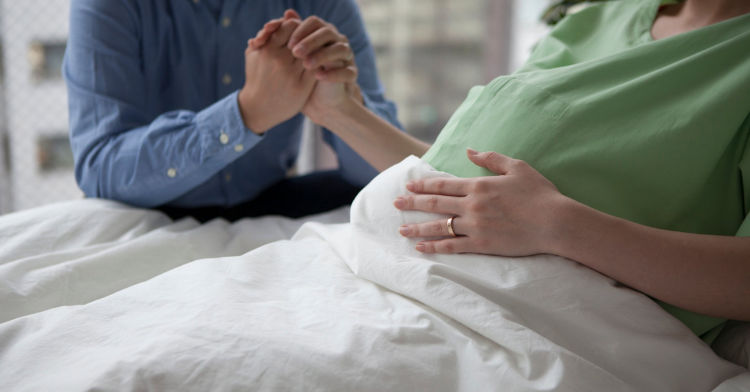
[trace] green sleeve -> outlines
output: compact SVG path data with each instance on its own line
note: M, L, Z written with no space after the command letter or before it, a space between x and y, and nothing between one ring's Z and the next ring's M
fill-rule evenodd
M739 164L739 168L743 194L743 201L745 218L738 230L736 236L746 237L750 237L750 115L748 115L743 125L744 129L745 143L744 153Z

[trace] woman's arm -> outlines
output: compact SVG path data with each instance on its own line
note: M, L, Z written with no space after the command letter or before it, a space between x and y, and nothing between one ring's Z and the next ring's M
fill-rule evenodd
M311 101L319 100L320 104L305 112L315 123L319 124L332 131L376 169L381 171L397 163L410 155L422 156L430 146L423 142L403 132L369 110L360 103L350 97L334 103L325 103L330 100L324 97L316 96L316 92L326 94L322 91L314 91ZM335 88L335 86L325 86L326 82L319 80L317 90Z
M554 253L577 261L631 287L670 304L705 315L750 321L750 237L736 237L695 234L656 229L611 216L568 199L558 210L555 220L562 223L557 229L558 237L553 246Z
M403 236L418 238L442 236L442 239L417 242L417 249L426 253L476 253L515 256L543 253L556 254L579 262L633 288L670 304L692 311L712 316L750 321L750 237L735 237L691 234L651 228L597 211L562 195L555 186L527 164L496 153L478 153L470 151L469 158L476 164L495 172L499 176L464 179L432 179L412 182L406 187L415 194L401 197L395 201L396 207L406 210L419 210L456 216L452 223L457 237L450 237L446 220L404 225L399 229Z

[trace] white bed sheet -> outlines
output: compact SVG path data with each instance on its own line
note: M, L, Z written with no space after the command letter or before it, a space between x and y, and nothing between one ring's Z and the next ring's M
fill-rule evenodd
M429 214L397 211L391 204L408 179L443 175L413 156L378 176L358 197L351 210L351 224L305 223L292 239L256 246L284 237L302 222L273 218L245 220L233 225L217 220L201 226L190 219L172 223L161 214L127 208L110 202L78 203L54 206L0 219L0 302L4 324L0 324L0 390L255 390L578 391L710 391L724 381L723 390L743 383L744 370L717 357L704 343L645 296L618 285L598 273L567 260L546 255L523 258L505 258L474 255L422 256L396 230L402 222L432 218ZM340 213L321 217L331 222L341 218Z
M87 199L53 204L0 217L0 323L14 318L59 306L84 304L146 280L180 265L202 258L240 255L261 245L278 240L289 239L303 223L310 221L329 223L347 222L349 218L348 207L297 220L279 217L266 217L242 220L232 224L220 218L201 225L191 217L174 222L160 212L129 207L114 201Z

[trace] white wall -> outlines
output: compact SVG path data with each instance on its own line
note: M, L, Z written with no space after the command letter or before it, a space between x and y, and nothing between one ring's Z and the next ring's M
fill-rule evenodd
M545 8L552 2L549 0L515 0L514 14L513 19L513 43L511 49L511 63L510 67L511 71L518 69L527 59L535 43L547 33L549 29L544 23L540 22L540 16Z

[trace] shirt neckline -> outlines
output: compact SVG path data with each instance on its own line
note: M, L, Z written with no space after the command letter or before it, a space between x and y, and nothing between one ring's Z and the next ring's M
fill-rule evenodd
M643 21L645 30L640 37L640 41L644 43L662 41L697 33L714 28L735 22L735 21L746 17L750 17L750 13L740 15L715 23L692 30L680 33L666 38L656 39L652 36L652 29L661 7L670 4L675 3L679 1L673 1L651 0L648 7L643 7Z

